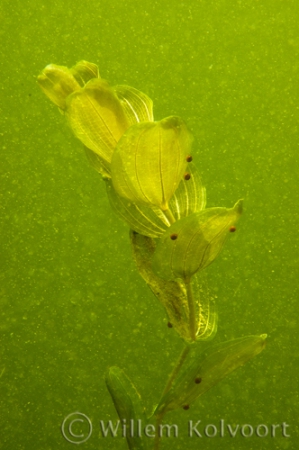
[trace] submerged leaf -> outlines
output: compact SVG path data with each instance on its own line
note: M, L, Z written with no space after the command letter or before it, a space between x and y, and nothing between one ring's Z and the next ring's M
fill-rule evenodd
M147 122L134 125L130 127L120 140L113 155L111 166L112 179L114 187L119 195L135 202L158 207L164 210L168 210L168 203L178 186L184 174L186 166L186 156L190 154L192 138L184 122L179 117L169 117L159 122Z
M190 328L189 309L186 286L182 281L167 281L163 280L153 273L151 265L151 259L155 249L155 241L145 236L135 233L131 231L130 235L132 244L133 256L139 272L154 294L164 307L168 315L169 323L184 340L189 343L194 341ZM196 340L204 340L211 339L217 331L217 316L214 302L203 278L195 276L192 281L194 307L195 313L195 328Z
M186 217L195 212L200 212L205 208L206 202L206 191L202 184L201 178L195 166L192 162L188 162L186 169L186 173L174 194L171 198L169 202L169 207L175 219L178 220L184 217Z
M66 112L67 117L75 135L84 143L84 145L99 155L105 161L110 163L113 151L118 141L129 126L127 119L119 99L107 82L101 79L93 79L86 84L84 88L77 91L68 97Z
M141 399L135 387L123 371L117 367L111 367L106 376L106 384L112 398L120 420L122 424L126 426L126 438L130 450L145 450L147 448L147 440L138 435L138 433L132 433L132 426L135 427L140 420L143 426L146 422L146 418L144 413L144 409L141 403Z
M152 262L155 273L160 277L167 280L174 280L180 278L188 281L192 275L208 266L218 255L230 230L230 226L234 225L238 219L242 211L242 200L239 200L232 209L220 208L213 208L207 209L199 213L195 213L176 222L169 228L159 240L157 246Z
M80 89L80 84L77 82L72 73L67 67L51 64L46 66L38 77L37 81L40 87L52 102L61 109L64 110L66 107L66 100L69 95L75 91Z
M113 186L111 180L107 184L107 194L111 205L117 215L123 220L136 232L145 236L154 238L161 237L166 230L171 224L166 214L160 209L156 207L149 207L145 205L135 203L117 194ZM179 219L186 216L191 213L201 211L205 205L205 190L201 184L201 180L196 170L195 166L192 164L187 168L192 178L188 181L183 179L169 203L169 208L174 218ZM97 170L101 172L101 167L96 166L98 162L91 154L89 158Z
M110 169L110 164L99 156L98 154L88 148L88 147L84 146L85 153L88 160L90 164L96 171L102 175L103 179L109 179L111 178Z
M93 78L100 78L97 66L95 64L82 60L70 69L66 67L53 64L46 66L38 77L37 81L43 91L60 109L64 110L66 107L66 99L70 94L84 86L87 82Z
M75 66L73 66L70 70L74 77L80 85L82 88L89 81L94 78L100 78L100 77L97 65L94 64L84 60L80 60Z
M110 179L106 184L108 198L111 206L117 215L122 219L136 232L146 236L155 238L161 236L165 231L169 225L169 223L161 210L155 208L151 208L144 205L139 205L117 194Z
M155 411L156 415L163 415L168 411L187 406L233 371L261 352L264 348L267 335L264 334L259 336L249 336L225 342L215 346L211 347L200 356L196 347L188 353L186 364L179 374L173 386L161 399Z
M218 321L218 317L217 310L214 297L211 292L208 286L205 274L201 273L196 273L192 278L190 282L191 286L193 299L195 306L196 324L195 335L196 341L207 340L213 339L217 331Z
M113 88L121 102L127 117L130 126L140 122L150 122L154 120L153 115L153 103L151 99L145 94L132 87L123 85L118 85Z

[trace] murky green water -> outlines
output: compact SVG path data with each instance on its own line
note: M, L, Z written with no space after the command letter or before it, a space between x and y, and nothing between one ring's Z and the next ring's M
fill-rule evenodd
M0 375L0 448L5 450L66 449L73 446L62 437L61 424L66 416L76 411L86 414L93 423L93 435L79 448L90 449L127 449L124 438L101 437L100 422L118 419L104 382L104 374L111 365L121 366L135 383L149 408L158 400L170 370L182 347L181 339L168 327L164 311L137 273L132 260L127 228L110 210L103 182L87 162L80 143L72 135L63 118L36 85L36 76L49 63L71 66L82 58L98 64L102 76L114 84L128 84L148 94L154 101L154 112L157 120L175 113L184 118L195 135L194 159L206 185L208 206L232 206L238 198L244 198L245 211L234 234L218 259L207 270L210 288L218 296L219 327L215 342L252 334L268 333L268 345L262 353L211 390L186 411L180 410L168 414L165 422L178 424L179 437L163 439L161 449L295 449L298 441L298 262L298 150L299 6L295 0L227 1L123 1L55 2L2 0L0 7L1 65L1 172ZM243 437L239 430L233 439L227 430L220 436L220 420L234 427L249 424L254 430L252 437ZM203 437L188 437L188 423L202 420L198 428ZM255 428L262 423L269 428L268 437L257 437ZM204 436L204 426L211 424L218 429L215 437ZM271 425L279 424L275 436L271 436ZM281 425L289 424L284 437Z

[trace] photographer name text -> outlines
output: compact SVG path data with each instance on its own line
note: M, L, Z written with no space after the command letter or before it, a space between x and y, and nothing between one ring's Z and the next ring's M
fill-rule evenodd
M285 422L278 424L262 424L252 425L248 423L244 424L236 424L232 425L221 419L217 425L211 423L205 424L200 420L189 420L187 426L187 432L189 437L194 437L201 438L205 437L210 438L217 437L230 437L235 438L238 434L245 438L249 438L255 436L263 438L268 436L274 438L279 436L287 438L291 436L288 432L289 425ZM143 420L138 420L132 420L128 422L126 420L110 421L105 422L100 419L100 428L102 437L115 437L119 436L124 437L143 437L154 438L156 434L155 424L143 424ZM178 437L179 433L179 426L176 424L160 424L157 431L160 437Z

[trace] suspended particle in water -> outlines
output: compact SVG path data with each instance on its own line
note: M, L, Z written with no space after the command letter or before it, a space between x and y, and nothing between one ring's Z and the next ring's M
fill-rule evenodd
M173 326L170 321L169 323L168 321L167 326L170 328L174 327Z
M196 377L194 381L195 381L196 384L200 384L202 380L200 377Z
M184 405L183 408L184 410L188 410L189 409L189 405Z

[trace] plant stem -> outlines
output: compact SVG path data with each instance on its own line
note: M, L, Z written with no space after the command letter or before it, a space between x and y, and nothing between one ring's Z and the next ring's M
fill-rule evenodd
M187 293L187 297L189 312L189 322L190 336L193 341L197 340L196 339L196 323L195 308L191 283L191 282L190 278L185 280L186 289Z
M162 399L166 393L170 390L175 379L179 371L184 363L189 352L191 348L189 345L185 345L184 349L183 349L175 366L169 377L166 385L161 396ZM154 450L159 450L160 438L161 438L160 431L160 425L161 425L164 414L165 414L163 410L157 415L156 422L155 431Z
M174 368L169 377L166 385L162 394L161 398L170 390L174 380L175 379L185 360L189 352L191 347L189 345L185 345L185 346L179 357L179 358Z
M160 432L160 426L162 422L163 416L164 415L163 412L157 415L155 430L155 433L154 446L153 450L159 450L160 442L160 437L161 439Z
M174 223L175 221L175 219L170 209L168 208L164 210L163 211L163 212L167 219L170 224L170 225Z

